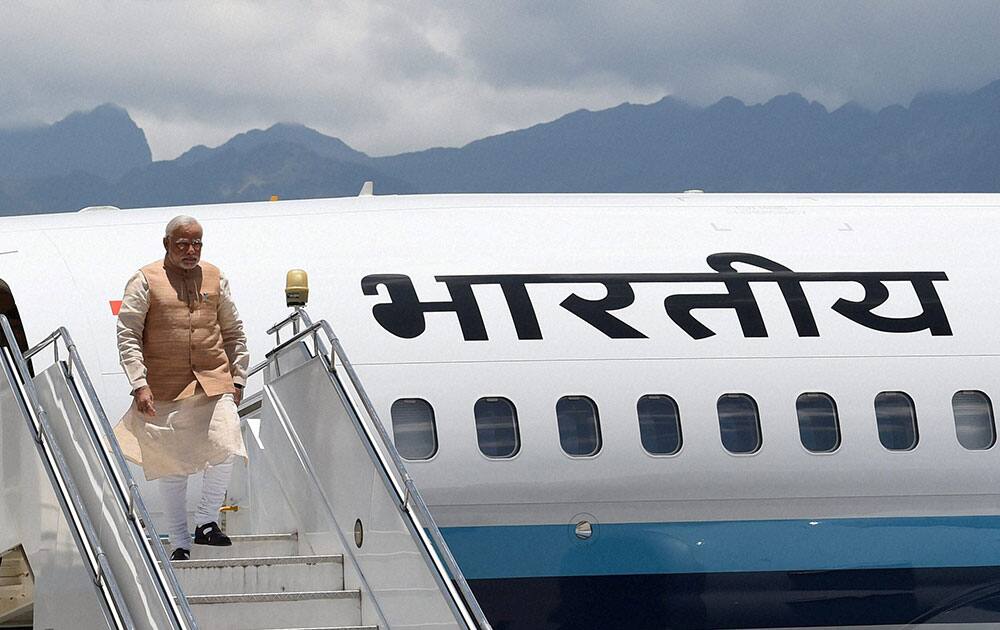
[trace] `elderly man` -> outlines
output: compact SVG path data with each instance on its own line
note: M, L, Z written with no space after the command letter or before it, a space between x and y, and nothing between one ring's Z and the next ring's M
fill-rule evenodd
M203 229L192 217L178 216L168 223L163 241L165 258L144 266L128 281L118 318L118 343L121 363L132 388L133 404L114 431L127 458L143 467L147 480L159 479L173 560L189 560L192 541L186 510L186 492L189 475L204 471L202 495L195 517L195 544L224 546L232 544L216 522L236 457L247 457L237 413L249 360L242 323L233 303L227 281L216 266L201 261Z

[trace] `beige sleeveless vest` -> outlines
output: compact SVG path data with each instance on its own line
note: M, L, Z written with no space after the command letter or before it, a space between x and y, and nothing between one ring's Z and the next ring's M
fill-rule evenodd
M208 397L235 392L228 359L224 349L218 315L220 284L220 270L204 261L190 271L168 268L162 260L145 266L141 270L149 286L149 305L143 333L143 357L147 370L147 382L155 400L179 400L195 395L199 383ZM198 293L189 306L185 279Z

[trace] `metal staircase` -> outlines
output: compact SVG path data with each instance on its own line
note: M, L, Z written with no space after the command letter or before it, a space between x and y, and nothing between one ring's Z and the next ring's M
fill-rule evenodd
M222 523L233 541L232 547L193 546L191 560L171 562L140 496L69 333L62 328L22 356L5 319L0 316L0 330L9 345L0 354L0 476L0 498L0 553L21 544L34 572L34 625L40 628L107 627L111 628L298 629L372 630L376 628L490 628L332 330L325 321L315 323L300 309L267 332L276 336L275 346L252 372L263 381L260 391L246 399L240 409L250 462L235 473ZM53 364L38 372L41 350L56 347ZM10 462L30 472L11 474ZM59 343L66 347L66 360L59 359ZM291 337L282 342L281 333L291 328ZM26 457L32 443L37 453ZM38 373L32 377L28 359Z
M22 355L6 317L0 316L0 333L8 345L0 353L0 497L0 552L20 544L34 575L34 626L53 628L107 627L119 629L148 628L190 629L197 625L152 528L152 523L69 332L62 327ZM41 351L52 347L54 362L42 371L38 369ZM65 346L66 360L60 360L60 344ZM28 360L34 360L36 374L32 375Z
M373 630L378 626L361 624L361 595L359 590L345 588L343 554L301 555L297 533L263 535L234 535L232 548L195 548L198 559L171 562L201 628L288 628L321 627L339 630Z

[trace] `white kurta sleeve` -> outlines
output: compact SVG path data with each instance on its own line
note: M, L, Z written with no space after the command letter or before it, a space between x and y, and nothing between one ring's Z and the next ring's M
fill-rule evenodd
M220 295L218 311L218 319L220 324L223 346L229 360L234 383L241 386L246 386L246 375L249 368L250 359L244 327L232 298L228 281L225 277L220 276Z
M127 283L117 321L117 339L121 365L133 391L147 385L146 378L147 372L143 356L143 333L146 316L149 306L149 287L145 277L141 272L137 272Z

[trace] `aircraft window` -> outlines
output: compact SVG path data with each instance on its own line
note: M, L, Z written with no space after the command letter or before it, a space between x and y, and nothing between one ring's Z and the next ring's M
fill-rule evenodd
M395 400L391 407L391 414L393 430L393 437L397 450L403 458L411 460L423 460L432 458L437 450L437 441L434 414L431 405L425 400L413 398Z
M481 398L475 403L474 410L478 444L481 451L485 456L493 458L506 458L513 457L519 450L520 445L516 411L515 406L508 399L496 397Z
M664 395L645 395L638 400L637 407L641 441L644 449L651 454L658 455L669 455L677 453L681 446L681 434L678 408L676 403L671 397Z
M875 411L880 442L887 450L901 451L910 450L916 447L918 441L917 424L914 403L908 395L902 392L880 392L875 399Z
M762 439L758 409L756 403L752 397L746 394L724 394L717 402L721 438L724 448L728 451L735 454L752 454L761 448Z
M956 392L953 397L952 403L957 435L959 442L966 450L985 450L990 448L996 443L996 434L994 418L991 402L988 396L984 392L967 390Z
M557 420L561 446L565 453L574 456L592 456L597 454L601 447L601 438L597 408L595 404L589 398L582 396L567 396L559 399L556 406Z
M834 451L839 447L841 439L837 410L835 402L829 395L822 393L803 393L796 399L796 408L801 442L805 448L811 452L820 453L826 453Z

